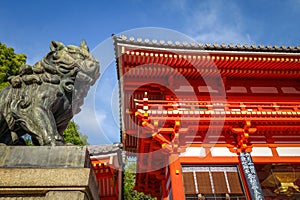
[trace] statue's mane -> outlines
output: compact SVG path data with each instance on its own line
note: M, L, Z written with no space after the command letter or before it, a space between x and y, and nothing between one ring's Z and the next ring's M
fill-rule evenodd
M57 85L61 83L65 78L75 77L80 70L82 64L82 60L87 59L94 60L93 56L89 53L88 48L80 47L71 45L65 46L61 43L56 42L56 47L50 47L52 51L47 54L39 61L32 66L28 65L24 65L21 67L18 75L10 77L9 80L10 83L13 88L21 88L23 84L27 85L48 83ZM80 76L84 76L85 79L90 79L91 82L93 82L91 78L82 72Z

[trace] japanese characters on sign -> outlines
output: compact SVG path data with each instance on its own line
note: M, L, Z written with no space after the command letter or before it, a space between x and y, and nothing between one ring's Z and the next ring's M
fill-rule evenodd
M262 191L257 174L256 173L255 167L250 154L249 152L243 152L241 153L240 154L240 159L245 177L249 190L251 197L252 200L264 200L263 192Z

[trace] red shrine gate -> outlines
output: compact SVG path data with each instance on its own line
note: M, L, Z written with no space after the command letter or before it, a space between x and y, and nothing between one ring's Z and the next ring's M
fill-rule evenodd
M136 189L159 199L171 199L175 200L194 199L300 199L300 100L300 47L256 46L194 44L146 40L114 36L117 67L120 86L121 116L121 139L128 156L137 156Z

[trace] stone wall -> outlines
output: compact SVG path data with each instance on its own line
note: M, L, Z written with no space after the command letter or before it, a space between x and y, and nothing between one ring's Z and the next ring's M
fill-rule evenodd
M43 199L50 200L94 200L99 199L99 190L94 172L91 167L88 153L86 147L68 146L49 147L47 146L36 147L22 146L0 146L0 200L11 200L15 199L30 200L28 199L37 200Z

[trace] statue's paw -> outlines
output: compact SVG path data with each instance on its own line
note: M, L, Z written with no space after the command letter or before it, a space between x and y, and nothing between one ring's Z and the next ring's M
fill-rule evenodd
M55 146L63 146L64 144L64 138L60 135L56 135L55 138Z
M63 145L68 146L76 146L74 144L70 143L66 143Z
M62 136L58 134L59 135L55 135L55 137L54 137L56 141L64 141L64 140L63 136Z
M55 146L64 146L64 145L63 141L59 140L56 140L55 142Z
M0 143L0 146L8 146L4 143Z

